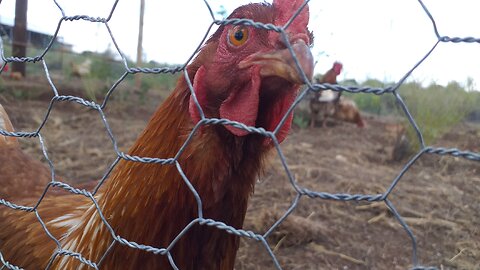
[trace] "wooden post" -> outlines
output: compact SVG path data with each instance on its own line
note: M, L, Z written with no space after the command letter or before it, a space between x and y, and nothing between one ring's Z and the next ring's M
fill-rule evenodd
M136 64L138 68L142 65L143 47L142 49L143 39L143 32L144 16L145 4L145 0L140 0L140 7L139 30L137 48L137 55ZM141 73L137 73L135 77L135 86L137 90L141 90Z
M16 0L15 13L15 17L13 33L12 51L12 55L18 57L26 57L27 37L27 12L28 0ZM25 76L26 72L25 63L13 62L12 65L12 72L18 72Z

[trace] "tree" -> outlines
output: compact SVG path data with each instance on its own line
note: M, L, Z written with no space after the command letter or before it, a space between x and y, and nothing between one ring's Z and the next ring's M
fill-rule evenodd
M28 0L16 0L15 13L15 19L13 32L12 55L20 58L26 56L27 38L27 12ZM12 62L12 72L18 72L22 74L22 76L26 76L26 70L24 62Z
M140 0L140 5L139 26L139 30L137 48L137 60L136 58L137 64L136 62L138 68L142 65L143 47L143 34L144 16L145 4L145 0ZM135 77L135 85L137 89L141 89L141 73L137 73Z
M476 85L474 79L472 77L468 77L466 83L466 90L470 92L476 90Z

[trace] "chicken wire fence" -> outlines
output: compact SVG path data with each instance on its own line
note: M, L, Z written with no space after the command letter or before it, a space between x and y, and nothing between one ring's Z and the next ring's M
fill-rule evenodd
M184 71L187 64L171 68L148 68L128 66L127 59L119 47L109 26L109 22L119 1L115 1L107 18L83 15L67 16L61 5L55 0L53 1L62 14L51 42L40 55L33 57L5 57L2 42L0 41L1 58L6 62L1 66L0 73L9 62L41 62L54 95L49 104L46 116L35 132L10 132L0 129L0 134L6 136L29 138L38 138L44 156L50 167L53 177L34 206L18 205L0 198L1 205L20 211L33 212L46 233L56 244L57 248L53 252L48 268L57 256L69 256L94 269L101 269L102 261L111 248L107 249L99 261L92 261L77 252L63 248L61 242L50 233L37 209L51 187L58 187L72 193L82 195L90 199L98 212L104 224L108 229L113 239L110 248L116 243L155 254L167 256L172 268L178 269L170 252L176 242L174 240L168 247L156 247L130 241L117 234L104 217L95 196L98 190L121 159L136 162L174 165L190 189L198 204L201 205L201 198L184 173L178 161L178 157L184 149L195 132L203 125L228 125L271 138L292 187L296 192L296 196L287 211L263 234L236 228L215 220L204 218L201 207L199 207L198 217L190 222L180 233L177 238L181 237L195 224L215 227L228 233L260 242L268 253L277 269L283 269L267 242L268 236L294 211L302 197L327 200L346 201L384 202L411 241L411 256L412 269L438 269L433 266L422 266L417 257L417 242L414 234L389 198L402 177L421 156L428 154L435 155L449 155L475 161L480 161L480 153L465 151L454 148L433 147L426 145L421 132L404 101L397 91L413 71L434 51L438 44L443 42L464 43L480 43L480 38L442 36L437 29L435 20L424 3L420 0L418 2L432 23L437 40L429 51L393 86L382 88L347 86L328 84L315 84L308 80L302 70L305 86L275 130L271 132L264 129L245 125L228 119L207 118L200 112L202 117L191 132L187 140L175 157L163 159L130 155L119 150L116 139L109 126L104 110L110 97L115 91L118 85L129 75L140 73L153 74L168 73L172 74ZM332 193L310 190L298 184L289 167L276 137L277 132L300 101L305 98L309 92L316 92L324 90L332 90L337 92L366 93L377 95L390 94L394 96L416 133L421 148L404 166L393 180L387 190L380 194L362 194ZM76 96L60 95L50 76L45 56L50 50L64 21L86 21L104 24L118 53L122 58L125 70L123 75L109 88L102 105ZM54 164L48 156L41 129L46 123L53 106L59 102L75 102L98 112L116 152L117 157L113 164L107 169L102 179L93 191L78 189L66 183L56 180ZM260 23L246 19L216 19L209 3L205 0L204 2L212 18L212 22L202 41L186 63L191 61L206 39L213 25L245 25L277 32L285 36L285 30L309 1L306 1L284 26ZM4 258L0 249L0 259L3 264L2 269L23 269ZM301 70L299 63L290 45L286 44L297 66ZM193 96L194 92L192 84L185 72L185 78ZM196 106L201 110L199 103L195 98Z

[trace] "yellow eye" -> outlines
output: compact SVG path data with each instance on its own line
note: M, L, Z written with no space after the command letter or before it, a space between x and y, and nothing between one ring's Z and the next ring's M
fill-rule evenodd
M230 30L228 38L230 43L231 44L237 47L242 45L247 41L249 32L248 33L248 29L242 26L237 26Z

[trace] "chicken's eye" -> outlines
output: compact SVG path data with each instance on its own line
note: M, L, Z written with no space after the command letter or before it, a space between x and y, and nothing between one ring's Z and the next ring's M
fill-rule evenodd
M230 31L228 39L229 39L230 44L231 44L236 47L243 45L247 40L248 38L248 29L242 26L239 26L234 28Z

